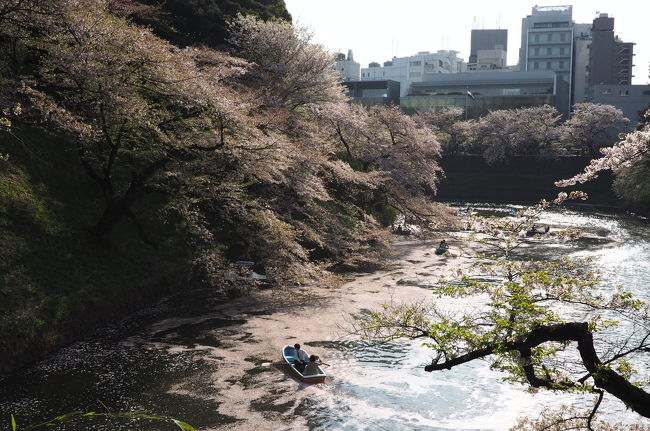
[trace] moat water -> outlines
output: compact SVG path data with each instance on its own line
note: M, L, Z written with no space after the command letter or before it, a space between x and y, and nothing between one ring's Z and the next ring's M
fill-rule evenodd
M44 361L0 380L0 430L9 429L8 415L13 413L20 424L33 424L69 411L150 411L185 420L199 429L246 429L231 415L218 409L219 388L213 384L213 376L220 366L218 361L211 360L206 352L173 348L188 345L220 346L221 340L213 335L216 328L230 334L243 351L250 339L237 328L246 321L246 316L224 319L203 317L217 301L208 290L171 298L116 325L102 330L87 340L73 344ZM290 429L292 419L300 418L310 430L503 430L513 425L518 417L537 414L542 410L566 404L588 407L583 397L545 393L530 394L520 386L502 382L503 376L490 370L485 361L468 364L447 372L427 373L421 368L430 361L430 353L417 342L392 343L379 345L347 340L322 342L313 339L309 344L326 350L329 378L316 395L303 400L297 405L278 405L267 397L251 405L251 409L279 417L276 430ZM650 302L650 231L646 220L622 214L602 213L592 210L563 209L545 213L539 221L543 225L580 228L585 234L583 238L567 243L545 242L526 248L524 257L553 259L559 256L592 258L590 265L602 275L600 290L622 285L640 298ZM175 430L175 425L156 422L120 420L109 422L95 420L72 423L56 429L77 430ZM603 407L610 417L633 423L650 423L625 409L619 401L609 399ZM282 371L253 358L245 380L231 382L244 388L258 376ZM520 207L513 205L472 205L473 210L481 214L502 216L514 214ZM181 323L164 331L150 331L156 324L180 317ZM650 364L639 364L647 370Z

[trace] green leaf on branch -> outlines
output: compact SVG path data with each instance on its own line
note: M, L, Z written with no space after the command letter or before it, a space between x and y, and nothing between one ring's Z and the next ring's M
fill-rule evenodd
M75 416L81 415L84 413L80 411L75 411L66 414L55 417L52 421L52 422L57 421L62 422L60 421L65 421L65 420Z
M188 431L196 431L196 429L190 425L184 422L177 420L173 420L173 421L181 430Z

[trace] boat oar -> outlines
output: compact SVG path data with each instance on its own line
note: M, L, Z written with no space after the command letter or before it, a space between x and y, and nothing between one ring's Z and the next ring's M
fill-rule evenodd
M265 362L261 364L261 366L266 367L274 365L290 365L286 362ZM330 364L324 363L318 363L318 365L332 366Z
M274 365L290 365L286 362L265 362L261 364L261 366L266 367Z

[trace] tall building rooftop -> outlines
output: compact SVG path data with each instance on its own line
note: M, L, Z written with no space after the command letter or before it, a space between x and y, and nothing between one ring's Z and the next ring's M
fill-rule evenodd
M533 14L537 13L535 12L542 13L551 13L555 12L562 13L570 12L572 10L572 6L570 5L552 6L539 6L535 5L533 8Z

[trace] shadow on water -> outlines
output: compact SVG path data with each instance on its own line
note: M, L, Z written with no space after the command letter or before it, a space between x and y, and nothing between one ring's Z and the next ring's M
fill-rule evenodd
M173 307L160 305L133 316L114 326L105 328L90 339L69 346L41 363L0 380L0 409L3 419L13 412L19 424L24 426L41 422L71 411L121 412L146 411L187 421L199 429L233 424L236 420L232 417L218 413L217 390L212 384L212 374L218 371L218 357L206 361L207 352L186 350L197 345L218 346L224 331L240 333L239 327L247 321L239 319L202 318L218 300L208 292L197 291L185 295L186 302L171 300ZM89 418L68 423L56 428L64 430L138 430L145 431L178 429L177 426L154 421L107 420ZM156 332L150 330L151 325L162 320L170 327ZM165 347L182 347L171 352Z
M20 424L31 424L75 410L92 411L147 411L177 418L192 418L192 425L203 427L232 423L233 419L217 413L218 405L209 399L216 395L216 390L206 385L207 375L214 372L214 364L208 365L193 353L170 354L160 351L144 349L140 346L108 345L101 343L88 343L80 349L59 356L57 361L44 362L37 367L2 381L0 396L2 411L15 412ZM94 430L134 430L134 425L130 422L123 423L96 419L88 419L64 425L59 429L72 430L86 430L91 422ZM145 431L165 429L165 425L155 421L139 421L136 429Z
M191 348L201 345L215 347L219 347L221 343L212 331L216 329L236 325L241 325L247 322L244 320L236 320L216 318L211 318L198 322L193 322L179 325L172 328L156 332L154 335L149 337L149 341L155 341L184 346Z

